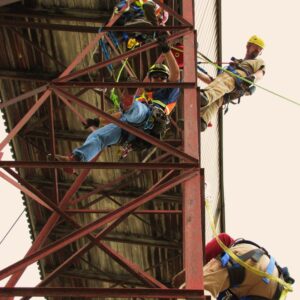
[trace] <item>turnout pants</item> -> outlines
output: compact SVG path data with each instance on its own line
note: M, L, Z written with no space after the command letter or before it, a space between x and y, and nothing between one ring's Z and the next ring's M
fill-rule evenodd
M277 287L277 283L273 281L266 283L263 281L261 277L250 271L246 270L245 277L244 281L238 286L230 289L229 275L226 267L222 267L221 262L217 259L213 259L204 266L204 289L207 290L215 297L221 292L229 288L237 297L250 296L259 296L264 297L268 299L272 299L275 293ZM258 262L255 262L251 259L245 261L250 265L260 270L265 272L267 267L269 263L269 259L267 255L263 255ZM238 255L242 255L251 250L256 248L255 246L248 244L239 244L236 246L231 248L234 253ZM278 271L276 267L275 267L272 275L278 276Z
M202 108L201 109L201 116L204 121L208 124L217 113L220 108L223 104L223 96L228 93L232 92L236 86L235 78L229 74L224 72L217 76L205 89L205 94L208 100L208 105ZM242 76L246 76L246 73L240 70L236 71Z

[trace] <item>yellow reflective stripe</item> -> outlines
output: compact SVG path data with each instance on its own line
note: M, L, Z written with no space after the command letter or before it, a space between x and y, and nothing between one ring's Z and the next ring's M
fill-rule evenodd
M262 271L250 265L242 260L229 248L219 239L214 222L214 220L212 214L211 207L208 200L205 200L205 204L208 214L211 228L214 236L217 242L222 249L236 262L242 266L249 271L261 277L264 277L276 282L284 287L283 288L283 289L279 300L284 300L286 297L288 292L292 292L293 290L291 285L280 278Z
M159 100L153 99L151 97L147 97L149 96L145 93L144 92L141 96L136 98L136 101L143 101L143 100L147 102L147 103L150 102L155 103L163 107L164 108L168 107L167 106L166 104Z
M134 2L137 6L143 6L144 1L142 0L138 0Z
M151 102L155 103L163 107L164 109L166 106L166 104L159 100L157 100L151 99Z

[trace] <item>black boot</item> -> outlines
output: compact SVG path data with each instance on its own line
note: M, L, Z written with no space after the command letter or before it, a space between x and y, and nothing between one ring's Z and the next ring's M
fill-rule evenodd
M206 92L200 91L200 107L204 107L207 106L209 102L207 97L205 93Z
M205 120L201 118L201 122L200 127L201 132L205 131L207 127L207 123L204 121Z

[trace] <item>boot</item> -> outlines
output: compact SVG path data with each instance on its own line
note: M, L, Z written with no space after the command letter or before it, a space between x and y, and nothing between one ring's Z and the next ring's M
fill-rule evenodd
M124 27L152 27L152 26L151 22L148 21L142 18L136 18L138 19L134 19L125 23Z
M201 132L205 131L207 128L207 123L203 120L205 119L201 118L200 128Z
M209 101L205 93L206 92L200 91L200 106L201 108L207 106L209 102Z
M77 156L73 154L72 154L65 156L56 154L55 157L55 158L57 161L68 162L80 162L80 158ZM63 168L63 171L67 173L67 174L74 175L78 175L74 168Z

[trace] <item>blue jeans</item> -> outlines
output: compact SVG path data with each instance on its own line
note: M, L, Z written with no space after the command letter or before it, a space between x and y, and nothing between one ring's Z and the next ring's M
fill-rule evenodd
M86 162L91 160L106 147L108 146L117 144L120 140L122 135L122 129L116 125L112 123L98 129L89 135L83 145L73 150L73 154L80 159L80 161ZM149 108L144 104L138 101L134 101L132 105L128 111L124 112L120 120L121 122L129 123L134 126L135 124L137 125L143 122L148 118L149 114Z

